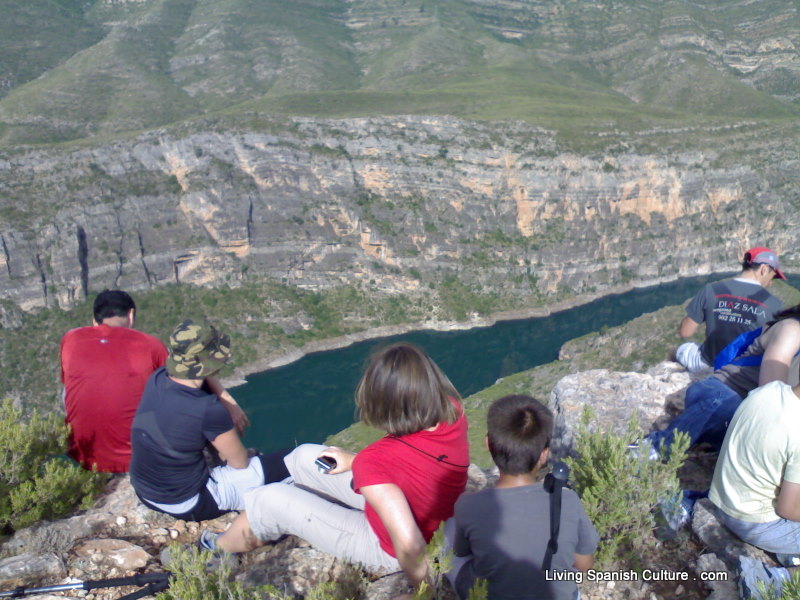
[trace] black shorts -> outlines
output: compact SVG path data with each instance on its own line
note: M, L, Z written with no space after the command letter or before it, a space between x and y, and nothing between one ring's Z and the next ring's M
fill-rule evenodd
M161 512L182 520L196 522L218 518L230 511L219 509L214 498L206 486L204 485L198 493L198 500L194 507L185 513L172 513L155 506L139 495L140 501L146 506L154 511Z
M198 501L192 509L184 513L172 513L158 508L137 494L142 503L150 509L170 515L177 519L196 522L214 519L233 511L220 509L207 487L204 484L198 494ZM258 457L264 469L264 484L281 481L290 475L282 459L292 450L287 448L270 454L259 454Z

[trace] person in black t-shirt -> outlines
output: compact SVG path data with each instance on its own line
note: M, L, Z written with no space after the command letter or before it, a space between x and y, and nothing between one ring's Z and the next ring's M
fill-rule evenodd
M131 482L138 496L146 506L180 519L196 521L211 519L230 511L244 509L244 492L261 485L286 478L288 473L282 459L286 451L264 456L250 457L239 436L242 427L247 424L247 418L214 376L230 358L229 338L204 321L185 320L175 329L169 339L170 353L166 366L156 370L147 382L132 428ZM210 445L226 464L209 469L203 450Z

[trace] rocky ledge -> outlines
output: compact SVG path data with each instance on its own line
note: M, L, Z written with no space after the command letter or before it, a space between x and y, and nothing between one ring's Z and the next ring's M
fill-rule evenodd
M0 546L0 590L26 586L53 585L164 570L159 554L169 543L194 543L203 527L224 530L234 515L201 524L183 522L149 510L139 503L126 476L114 476L93 508L64 520L42 523L20 531ZM593 370L566 376L554 387L550 401L556 413L556 436L553 453L562 456L569 452L577 423L584 406L590 406L596 416L591 426L602 431L622 432L635 412L642 424L663 424L682 404L684 393L692 378L675 363L663 362L643 374ZM595 581L582 583L581 596L590 600L656 600L680 597L714 600L736 598L735 567L738 555L749 554L769 563L769 556L737 540L719 521L712 505L705 500L698 503L692 520L690 544L699 549L684 563L672 564L670 573L686 572L692 584L667 579L663 581ZM346 576L353 567L291 536L241 558L235 577L245 585L270 584L301 598L317 584ZM681 475L685 489L704 489L708 487L716 456L695 450ZM400 573L377 579L367 574L366 599L384 600L406 591L406 581ZM490 485L497 473L470 466L470 491ZM102 600L117 598L129 589L99 589L88 594L80 592L81 597ZM45 600L62 596L37 596ZM710 576L714 581L699 583Z

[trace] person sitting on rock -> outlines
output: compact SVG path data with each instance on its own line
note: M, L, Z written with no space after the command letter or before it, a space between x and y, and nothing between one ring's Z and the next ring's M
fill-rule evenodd
M391 572L402 569L415 587L427 578L428 566L424 558L425 547L442 521L452 516L454 503L466 486L469 455L466 418L458 394L450 381L425 352L407 343L397 343L375 354L357 386L356 401L361 421L388 433L355 455L340 448L308 444L299 446L284 459L292 481L270 484L251 491L245 497L246 511L241 513L226 532L218 536L204 531L200 542L206 547L231 552L248 551L287 534L299 536L325 552L372 569ZM318 459L333 459L336 465L325 473L314 464Z
M706 336L703 343L685 342L675 350L675 359L692 373L712 368L716 355L741 333L760 327L773 318L773 314L783 308L783 303L766 289L774 278L786 279L780 268L778 257L769 248L755 247L745 252L741 273L735 277L707 284L694 297L686 307L686 315L680 323L679 334L684 340L694 335L702 322L706 322Z
M686 390L684 411L663 430L650 433L646 438L655 452L664 454L668 449L677 431L688 432L692 444L702 441L707 442L719 449L730 421L743 398L757 387L775 381L781 381L795 386L799 381L800 359L797 354L800 349L800 303L775 315L762 332L748 347L740 358L755 357L756 364L737 365L735 361L722 367L709 377L693 383Z
M288 474L282 460L287 451L250 457L239 436L249 421L242 410L214 376L230 358L230 339L206 321L189 319L178 325L169 338L170 353L166 365L153 373L146 385L132 427L132 456L130 472L131 483L139 499L150 508L184 520L199 521L216 518L227 512L244 509L244 492L264 484L284 479ZM204 452L209 444L227 464L209 469Z
M773 381L751 392L736 411L724 440L715 469L709 495L710 501L720 509L723 523L745 542L777 555L777 561L785 566L796 566L800 557L800 439L800 386L791 386L781 381ZM752 558L741 557L742 586L751 594L743 597L762 597L753 593L757 579L775 583L777 588L789 575L785 569L766 568Z
M62 338L60 347L61 379L64 386L64 400L67 423L70 427L68 454L86 469L104 472L123 473L128 471L131 455L131 426L145 385L151 374L165 363L167 350L159 339L134 329L136 306L131 296L122 290L105 290L96 296L93 305L93 325L70 330Z
M500 398L491 405L487 414L487 446L500 473L497 485L474 493L463 494L456 503L454 519L448 523L447 536L453 547L456 556L454 569L447 575L461 600L465 599L478 577L488 581L488 597L494 599L530 599L573 600L578 592L575 579L568 574L576 569L585 571L592 567L599 538L598 533L588 518L576 493L563 488L558 545L548 572L542 571L550 534L550 509L551 495L537 479L537 472L547 464L553 429L552 411L530 396L516 395ZM452 541L450 533L451 522L453 526Z

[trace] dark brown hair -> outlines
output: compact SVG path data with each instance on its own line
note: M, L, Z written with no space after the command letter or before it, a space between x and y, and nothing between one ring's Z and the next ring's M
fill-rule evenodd
M390 346L376 353L372 358L357 387L355 399L360 419L368 425L379 428L393 435L404 435L433 427L442 422L454 423L458 417L458 410L451 400L460 400L458 393L447 377L424 351L410 344L401 342Z
M549 447L553 431L553 415L549 408L534 398L526 395L509 395L496 400L490 407L487 414L487 433L489 449L495 463L501 472L513 475L529 473L535 468L544 449Z
M766 324L766 326L771 326L780 321L785 319L790 318L800 319L800 304L787 308L773 315L773 319Z

